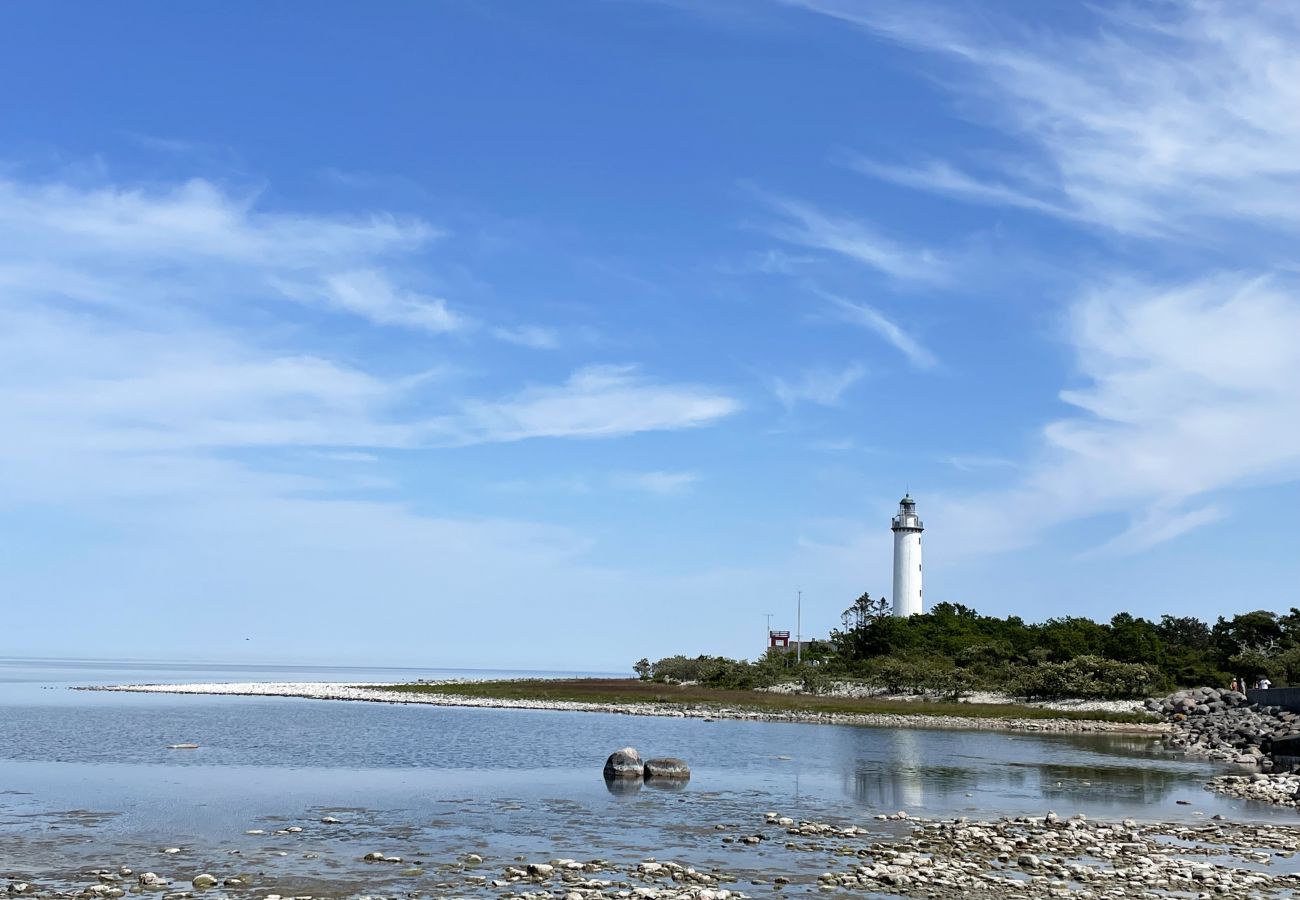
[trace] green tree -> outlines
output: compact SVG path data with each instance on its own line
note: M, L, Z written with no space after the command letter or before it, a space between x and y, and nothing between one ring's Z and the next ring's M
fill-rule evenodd
M1164 646L1157 625L1143 618L1136 618L1126 612L1121 612L1112 617L1104 646L1106 658L1125 662L1149 664L1159 666L1164 659Z
M1276 614L1265 610L1258 610L1238 615L1229 620L1220 617L1212 629L1214 641L1221 658L1226 661L1248 653L1251 658L1266 658L1281 650L1284 632Z

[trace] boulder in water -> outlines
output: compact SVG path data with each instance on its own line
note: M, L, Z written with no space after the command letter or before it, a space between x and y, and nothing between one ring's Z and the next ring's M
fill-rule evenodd
M644 765L637 750L631 747L625 747L612 753L607 760L603 769L605 778L640 778L643 774Z
M675 758L657 758L646 761L644 765L644 778L649 779L656 778L667 779L686 780L690 778L690 772L689 767L685 761Z

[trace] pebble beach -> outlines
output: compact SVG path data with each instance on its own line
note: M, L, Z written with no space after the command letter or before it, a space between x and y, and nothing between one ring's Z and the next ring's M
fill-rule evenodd
M1010 818L935 820L898 811L855 824L794 819L771 810L742 822L696 823L711 832L716 866L659 858L652 852L623 859L512 856L504 858L468 851L446 858L408 857L346 840L336 856L298 849L320 832L346 828L347 821L334 817L273 830L252 828L246 834L264 838L282 855L305 856L314 870L335 872L333 879L277 878L259 870L253 854L183 846L161 848L140 854L145 860L101 865L73 873L5 872L6 895L44 900L118 900L130 894L173 900L207 897L310 900L341 897L485 897L497 900L742 900L747 897L817 894L927 898L987 897L1014 900L1048 897L1107 898L1286 898L1300 887L1295 855L1300 848L1300 831L1295 827L1208 821L1199 824L1093 820L1054 813Z

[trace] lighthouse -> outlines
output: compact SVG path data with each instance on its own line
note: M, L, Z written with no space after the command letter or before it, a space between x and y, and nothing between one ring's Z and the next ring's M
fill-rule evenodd
M893 578L893 616L906 617L923 612L922 599L922 558L921 535L924 526L917 515L915 502L908 494L900 501L898 514L893 517L891 529L894 535Z

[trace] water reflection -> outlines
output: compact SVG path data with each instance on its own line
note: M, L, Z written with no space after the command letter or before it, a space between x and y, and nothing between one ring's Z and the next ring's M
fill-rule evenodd
M1074 801L1085 795L1091 802L1104 801L1111 804L1153 804L1165 800L1182 779L1172 773L1158 768L1131 766L1044 765L1037 768L1043 798Z
M645 781L646 787L656 790L666 792L681 792L685 790L689 783L689 779L669 778L650 778Z
M901 729L890 731L871 732L872 741L868 743L855 742L852 769L848 774L852 793L859 803L869 808L891 810L909 809L916 810L936 805L952 807L958 795L964 795L979 785L980 777L973 768L952 764L946 760L947 753L935 753L933 732Z
M617 778L605 777L604 779L606 788L610 794L621 796L625 796L637 794L642 790L643 782L642 778Z

